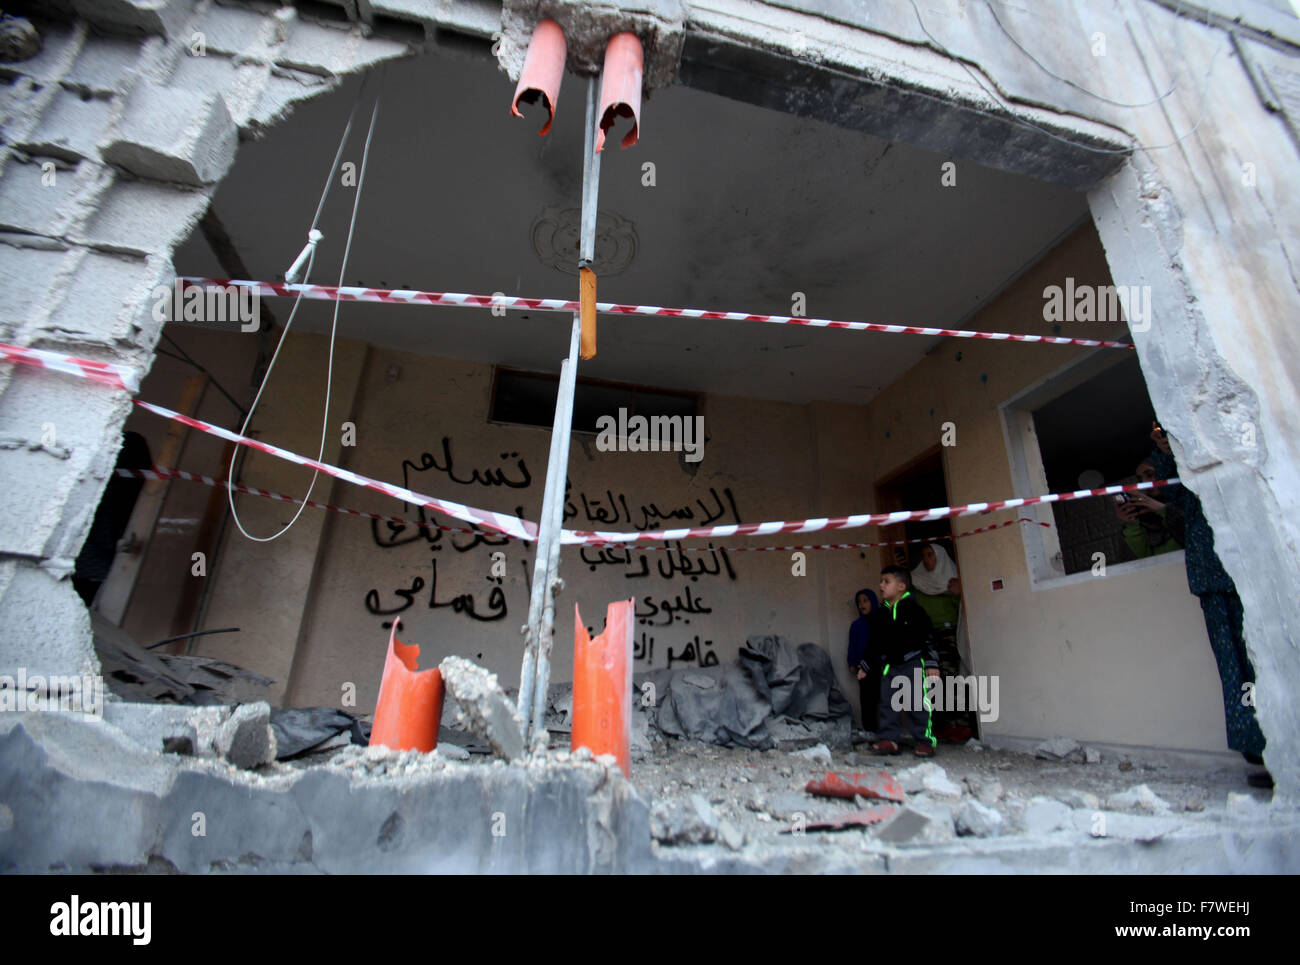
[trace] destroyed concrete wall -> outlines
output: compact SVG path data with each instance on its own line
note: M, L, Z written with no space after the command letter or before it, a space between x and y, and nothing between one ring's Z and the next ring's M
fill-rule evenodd
M1152 566L1118 568L1111 559L1105 577L1086 573L1082 580L1035 587L1026 561L1025 542L1040 537L1036 526L1023 524L956 541L974 673L999 678L999 718L983 725L982 737L1041 738L1058 733L1096 742L1226 751L1221 689L1199 602L1188 590L1182 553L1169 554ZM944 425L951 422L956 432L943 451L950 500L959 504L1017 491L999 406L1033 384L1053 377L1097 352L1083 347L1036 352L1034 346L952 341L942 345L867 405L874 478L881 478L942 442ZM1085 224L969 321L973 329L1002 331L1049 331L1042 319L1043 289L1073 277L1078 285L1111 285L1097 233ZM1046 507L1041 513L1023 509L953 521L958 532L1019 517L1053 519ZM1066 322L1058 327L1065 337L1109 337L1115 334L1095 322ZM1003 580L1003 589L991 589L993 579Z
M1296 197L1284 189L1297 153L1276 89L1293 71L1300 35L1290 18L1252 6L1234 21L1197 5L1130 0L1103 6L1068 0L1002 9L956 0L867 6L830 0L761 4L739 0L692 2L680 76L686 84L891 137L906 137L934 150L1087 189L1116 284L1151 285L1157 321L1136 343L1154 404L1172 436L1183 474L1200 496L1245 603L1247 644L1260 676L1259 711L1281 800L1300 798L1300 709L1285 697L1300 681L1300 600L1296 596L1300 451L1297 335L1288 320L1300 314L1294 265L1300 256ZM171 279L169 252L197 218L239 143L297 99L332 87L339 76L455 31L487 39L501 24L495 5L371 0L340 9L366 22L308 23L287 7L133 0L104 4L75 1L50 4L46 49L30 61L5 66L3 180L2 334L8 341L145 367L158 334L147 295ZM101 387L7 369L0 371L0 471L7 482L0 510L0 666L76 672L93 666L85 613L65 580L114 459L128 399ZM1148 148L1125 160L1114 152L1136 144ZM1011 42L1008 32L1033 45L1034 58ZM204 57L191 56L196 32L203 36Z
M1300 600L1294 592L1300 570L1300 425L1300 352L1294 327L1283 321L1300 315L1300 292L1294 267L1300 258L1300 203L1286 188L1297 150L1280 95L1300 53L1300 21L1257 4L1167 3L1162 0L1125 0L1106 6L1068 0L1017 8L948 0L920 10L911 2L866 6L834 0L782 0L757 19L727 0L691 3L691 26L683 50L682 81L766 106L822 117L885 137L905 136L932 150L1081 187L1091 187L1090 202L1116 285L1150 285L1156 322L1135 340L1153 403L1172 439L1181 472L1201 498L1221 556L1244 601L1246 643L1259 678L1257 701L1280 800L1300 799L1300 709L1286 696L1300 681ZM1116 145L1143 148L1115 168ZM842 83L843 74L874 79L865 84Z
M283 115L294 101L334 88L340 75L409 52L406 43L367 35L350 24L322 24L300 19L292 7L228 7L209 2L47 3L33 22L43 39L36 57L4 65L3 151L0 155L1 337L19 346L50 349L147 370L162 323L154 315L154 288L171 284L171 248L190 232L235 155L239 141ZM0 451L0 474L6 481L0 506L0 668L48 672L92 670L94 663L85 611L67 579L117 455L122 423L131 407L127 393L5 366L0 373L0 416L7 442Z

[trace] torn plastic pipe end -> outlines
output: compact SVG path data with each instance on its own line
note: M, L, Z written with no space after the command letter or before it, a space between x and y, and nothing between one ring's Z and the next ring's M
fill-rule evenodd
M514 116L523 117L518 108L521 103L534 105L540 97L548 111L547 123L538 131L540 137L546 135L552 127L566 61L566 42L562 29L554 19L544 19L538 23L530 40L524 63L512 102L511 112Z
M395 637L400 620L394 617L370 738L370 746L383 745L395 750L433 751L436 746L444 699L444 685L441 673L437 668L418 671L419 645L403 645Z
M643 49L640 41L633 32L621 32L611 37L606 49L602 77L600 100L600 118L595 150L602 151L606 134L619 116L632 118L632 127L621 143L622 148L628 148L637 142L639 134L639 120L643 73Z

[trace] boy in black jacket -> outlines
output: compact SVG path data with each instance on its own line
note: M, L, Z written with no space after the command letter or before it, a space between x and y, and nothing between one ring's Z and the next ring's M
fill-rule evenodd
M931 706L923 684L939 676L937 653L930 639L931 621L925 611L911 595L909 575L903 567L891 566L882 570L880 585L882 605L875 613L872 636L883 665L880 704L880 726L877 740L871 746L872 753L895 755L900 752L901 718L905 718L916 745L914 753L918 757L934 757L937 743L931 728Z

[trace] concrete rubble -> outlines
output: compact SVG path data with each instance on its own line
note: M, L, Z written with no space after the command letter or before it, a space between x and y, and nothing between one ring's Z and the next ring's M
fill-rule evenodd
M449 656L438 665L448 694L455 700L466 728L484 740L496 755L507 761L514 761L523 757L525 750L522 724L515 707L498 684L496 676L470 661L460 657Z

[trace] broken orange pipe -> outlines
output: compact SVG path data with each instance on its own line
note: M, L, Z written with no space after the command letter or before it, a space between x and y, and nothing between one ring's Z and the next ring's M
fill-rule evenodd
M625 149L638 141L643 69L643 48L637 36L630 32L621 32L610 38L605 52L599 107L599 127L595 148L597 153L602 151L606 134L618 116L632 117L632 127L620 144Z
M608 604L605 631L594 639L590 637L575 602L575 634L571 750L586 746L595 756L612 753L625 776L630 776L630 749L634 612L635 602L631 599Z
M540 137L546 135L552 127L566 60L566 41L560 25L554 19L543 19L536 27L531 37L510 110L514 116L523 117L518 108L521 102L530 105L541 99L548 112L547 123L538 131Z
M383 745L395 750L417 750L428 753L436 748L444 698L444 684L439 668L418 671L419 645L403 645L396 639L396 632L400 619L394 618L369 742L371 746Z
M597 277L591 268L582 265L580 269L580 357L585 361L596 356L596 315Z

